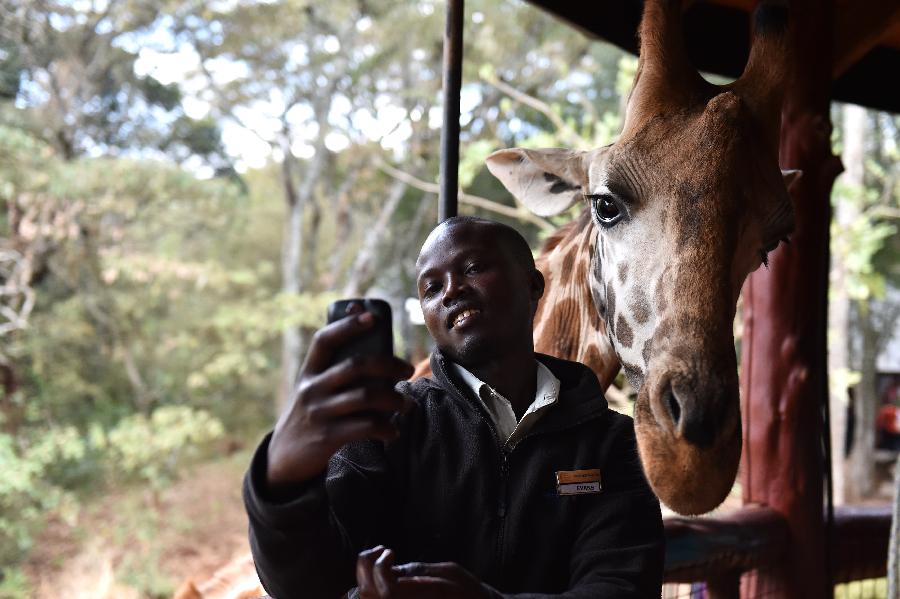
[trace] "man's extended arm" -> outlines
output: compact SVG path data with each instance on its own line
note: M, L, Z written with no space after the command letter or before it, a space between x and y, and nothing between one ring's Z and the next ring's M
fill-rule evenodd
M266 438L258 450L244 481L244 499L250 523L250 542L260 580L271 595L280 599L325 597L332 599L355 585L353 566L359 549L374 544L376 538L382 538L381 527L389 518L390 504L383 443L375 441L361 441L344 448L332 459L327 472L295 490L289 499L267 495L264 481L266 451L270 438ZM360 499L352 512L335 506L332 498L353 497ZM338 519L336 511L353 520ZM349 462L344 456L353 456Z
M265 589L274 597L285 599L303 596L304 590L312 597L336 597L353 584L353 571L341 566L352 562L353 549L340 528L335 526L327 497L324 474L295 489L292 498L274 497L268 494L265 480L266 462L269 440L268 436L258 449L244 481L243 496L249 520L250 544L259 577Z
M335 489L334 496L362 498L358 512L373 515L369 522L379 522L380 508L378 487L384 468L378 452L384 450L381 442L396 439L399 433L391 415L408 410L413 403L393 389L394 383L411 375L412 366L391 356L368 356L334 363L335 351L373 325L373 314L357 312L316 332L300 376L297 391L272 432L258 449L244 483L244 498L250 522L250 543L263 586L278 599L297 597L333 597L352 586L354 554L368 542L366 528L356 528L358 537L352 540L334 515L326 484L326 469L336 485L362 486L361 489ZM362 463L373 463L372 472L341 473L341 460L332 456L349 444L371 454Z

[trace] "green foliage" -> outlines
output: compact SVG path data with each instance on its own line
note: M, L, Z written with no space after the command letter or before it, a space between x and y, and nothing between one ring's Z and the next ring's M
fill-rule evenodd
M51 511L69 519L74 518L76 507L74 496L48 479L49 472L52 468L81 459L84 455L84 447L74 428L66 427L61 429L49 430L25 440L0 432L0 469L5 474L0 479L0 566L18 562L17 558L31 548L34 532L42 525L44 515Z
M199 147L203 156L217 168L227 162L217 140L193 145L197 141L172 132L174 123L181 127L186 118L182 103L183 94L178 84L164 83L136 68L143 48L169 16L168 11L184 3L137 0L122 2L78 4L63 0L20 0L17 10L6 10L0 25L0 97L15 98L22 123L67 159L117 148L158 148L171 152L173 142L183 139L189 142L181 146L183 160ZM206 134L218 135L217 129L209 129Z
M460 157L459 170L459 185L464 188L471 186L475 178L484 168L484 162L488 155L499 148L496 143L490 140L478 140L466 145Z
M182 98L181 90L175 84L164 85L154 78L149 76L139 79L139 85L143 92L144 96L149 103L161 106L168 111L173 110L180 105Z
M158 489L176 477L185 460L206 444L221 437L224 432L223 424L207 412L183 406L165 406L156 409L149 417L139 414L130 415L121 421L104 436L95 428L91 438L92 443L101 445L108 455L112 468L117 471L116 480L140 479Z
M0 468L4 473L0 485L0 567L13 563L31 548L34 536L40 529L48 513L73 523L77 517L79 508L78 495L89 492L91 487L102 481L141 482L158 491L176 478L188 463L224 434L223 424L207 412L186 406L164 406L154 410L149 416L134 414L127 416L108 429L94 423L84 434L72 426L31 428L27 437L20 433L17 438L0 432Z
M13 99L18 95L21 78L21 72L22 68L20 52L18 48L7 40L0 38L0 99Z
M4 420L0 425L0 467L5 473L0 486L0 567L16 563L25 555L49 513L70 520L77 514L79 501L113 481L141 483L158 490L226 431L257 430L269 413L272 371L276 363L270 346L277 335L271 326L259 333L252 317L276 302L276 250L235 253L228 248L256 243L243 237L256 217L236 185L223 180L203 180L172 165L154 161L117 158L62 160L51 147L19 127L0 127L0 203L3 215L17 211L24 216L14 230L12 222L0 220L0 235L34 251L35 266L47 273L34 282L37 301L26 328L3 338L2 353L15 367L20 389L5 398ZM221 314L236 305L248 321L223 322ZM210 382L201 388L188 383L200 371Z
M18 568L11 568L3 571L3 576L0 580L0 599L17 599L34 596L29 582L23 571Z
M849 599L888 599L887 581L887 577L874 579L858 580L850 582L836 584L834 588L834 597L839 597Z
M883 251L892 249L889 241L895 238L897 231L897 220L882 217L885 197L896 205L898 196L891 193L885 193L879 184L867 187L852 186L840 179L836 183L832 197L834 202L849 203L853 208L852 212L855 216L851 222L840 224L833 222L831 232L833 254L844 263L846 270L846 288L849 298L857 302L866 302L870 299L881 299L885 296L886 284L884 263L880 269L877 257ZM880 166L870 163L868 171L875 176L876 181L886 179Z
M119 577L127 585L138 590L147 597L154 599L168 599L173 596L178 583L160 569L160 562L165 549L161 547L156 547L147 555L127 555L119 569Z
M626 97L630 92L637 72L638 58L624 53L619 60L619 69L616 76L615 87L618 94L622 97Z

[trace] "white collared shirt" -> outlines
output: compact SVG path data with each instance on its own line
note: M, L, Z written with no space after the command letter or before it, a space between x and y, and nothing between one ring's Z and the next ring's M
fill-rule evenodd
M460 365L450 361L453 370L481 401L489 414L501 440L510 449L531 429L536 421L559 399L560 381L545 365L536 360L536 391L535 398L523 415L521 420L517 420L510 402L486 383L478 378L468 370Z

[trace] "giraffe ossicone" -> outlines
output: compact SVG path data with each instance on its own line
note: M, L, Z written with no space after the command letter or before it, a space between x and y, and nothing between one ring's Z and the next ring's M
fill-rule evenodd
M607 386L621 367L637 393L635 425L642 462L651 486L665 504L681 514L699 514L713 509L725 499L735 480L741 451L741 428L736 359L732 326L742 282L793 229L793 211L787 188L799 172L778 169L781 87L788 71L787 8L776 2L765 2L757 9L754 42L744 74L731 85L717 86L704 81L688 62L683 48L679 2L647 0L641 27L641 51L634 89L629 97L622 134L614 144L584 152L561 149L506 149L488 156L487 167L527 208L542 216L556 215L580 203L585 205L580 217L552 236L537 262L548 284L535 321L535 348L540 351L587 363Z

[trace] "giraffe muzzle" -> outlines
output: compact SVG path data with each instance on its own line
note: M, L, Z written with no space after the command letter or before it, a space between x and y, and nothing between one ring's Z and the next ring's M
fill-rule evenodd
M730 491L737 472L741 446L740 418L736 379L710 377L700 381L683 370L688 364L681 362L651 380L639 393L635 411L635 429L644 469L652 488L664 504L683 515L701 514L713 509L723 501ZM698 371L709 376L710 369L704 368Z

